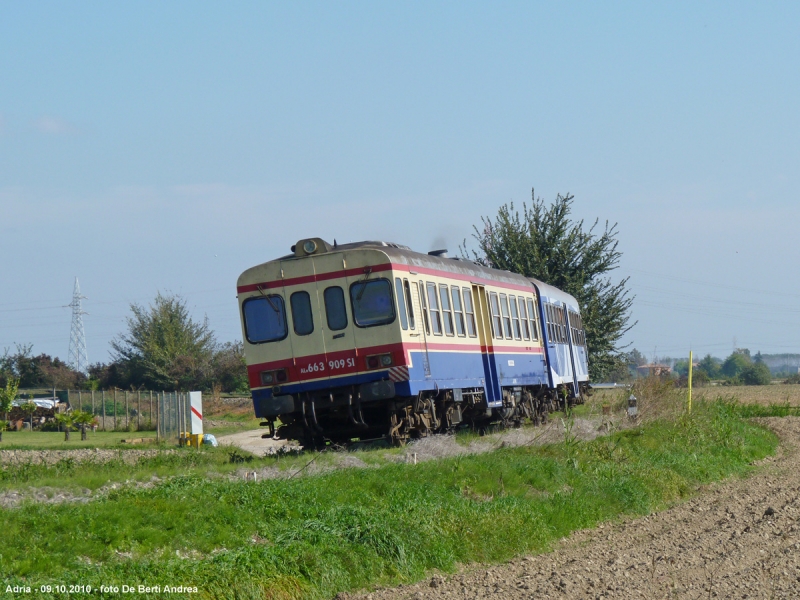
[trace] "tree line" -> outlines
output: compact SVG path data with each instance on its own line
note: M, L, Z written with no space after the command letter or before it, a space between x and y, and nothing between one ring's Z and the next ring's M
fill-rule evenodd
M14 351L6 350L0 360L0 387L15 379L21 388L94 389L145 389L185 391L194 390L249 393L243 346L239 341L222 343L218 342L206 319L198 322L191 317L185 300L179 296L158 293L150 305L131 304L131 315L127 319L127 331L117 336L111 343L111 360L106 363L98 362L88 367L88 376L72 369L63 361L45 354L33 355L31 345L17 345Z
M703 385L713 380L728 385L766 385L772 383L773 375L769 367L764 361L760 352L752 357L749 348L737 348L723 360L708 354L694 364L692 369L693 385ZM669 366L673 377L684 380L688 377L689 365L688 358L675 360L667 358L655 359L651 364L643 354L635 348L624 355L625 367L612 374L612 380L621 382L629 381L639 375L638 371L642 366L648 371L657 369L659 365ZM787 383L800 383L799 378L795 375L787 379Z

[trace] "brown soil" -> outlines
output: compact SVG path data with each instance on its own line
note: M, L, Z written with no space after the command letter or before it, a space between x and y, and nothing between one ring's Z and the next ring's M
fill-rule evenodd
M356 596L360 600L451 599L495 598L499 600L561 598L614 599L800 598L800 454L796 445L800 437L800 417L769 418L762 421L779 435L782 443L776 456L763 460L760 472L745 480L733 480L706 487L696 498L660 513L580 531L563 540L552 553L516 559L504 565L486 566L471 565L460 573L446 578L438 575L418 584L391 589L382 589Z

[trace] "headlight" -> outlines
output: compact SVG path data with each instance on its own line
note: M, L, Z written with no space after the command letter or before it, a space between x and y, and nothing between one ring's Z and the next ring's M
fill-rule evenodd
M307 240L303 243L303 247L304 251L308 254L312 254L316 251L317 247L316 241L312 240Z

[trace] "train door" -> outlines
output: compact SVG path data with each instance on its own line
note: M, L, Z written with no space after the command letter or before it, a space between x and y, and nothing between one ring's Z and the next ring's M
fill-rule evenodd
M418 286L416 282L410 282L409 292L412 298L415 314L419 315L419 333L413 335L420 337L420 342L424 375L427 380L431 377L431 373L430 360L428 348L428 336L430 332L429 316L425 300L424 283L420 280Z
M358 371L357 348L353 318L348 300L350 280L342 273L342 277L333 279L328 278L318 279L317 285L320 307L319 320L324 342L326 372L328 377L340 377ZM344 267L342 254L325 254L312 257L316 274L327 273L335 273Z
M315 270L313 261L309 259L282 260L280 264L282 278L284 282L284 295L289 315L288 323L293 355L298 375L303 380L323 378L327 375L324 332L320 299L315 281Z
M491 323L491 316L485 287L480 285L472 285L472 294L474 299L476 323L478 332L485 377L485 385L487 402L490 406L495 403L503 401L499 383L494 353Z

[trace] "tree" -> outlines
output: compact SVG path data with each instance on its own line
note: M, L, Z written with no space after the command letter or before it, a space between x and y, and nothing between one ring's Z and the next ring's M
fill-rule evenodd
M724 375L731 378L739 376L744 370L753 363L748 349L735 349L733 353L729 356L726 359L723 363L721 370Z
M55 416L55 420L60 425L64 427L65 437L65 441L70 441L70 432L73 425L73 416L68 413L62 413Z
M763 362L756 362L744 368L741 373L741 380L747 385L767 385L771 383L772 377L769 367Z
M77 388L82 386L86 378L82 373L75 371L57 357L54 358L46 354L32 355L32 345L22 345L16 344L16 351L12 354L7 348L0 360L0 385L2 385L10 378L18 379L22 388L61 387Z
M717 359L708 354L698 363L698 368L705 372L709 379L714 379L719 378L721 371L720 365Z
M31 398L27 403L21 404L19 408L24 412L28 414L30 426L30 430L33 431L32 418L38 407Z
M480 264L510 271L541 280L574 296L579 302L587 340L590 376L594 380L599 380L619 366L624 359L618 345L620 338L636 323L630 323L630 311L632 300L626 288L627 277L615 283L606 274L617 268L622 253L618 249L616 224L610 225L607 220L601 232L598 228L599 219L590 227L586 228L583 221L574 221L570 218L573 195L558 195L549 207L532 192L532 202L530 208L524 203L522 215L515 211L513 203L501 206L494 221L487 217L482 217L483 229L474 228L480 252L472 252L474 259ZM461 254L467 254L465 243Z
M203 387L209 372L211 359L216 343L206 318L201 324L191 319L185 300L176 295L165 296L159 292L149 308L136 304L131 305L132 316L127 319L128 332L111 341L114 360L124 364L131 380L153 388L185 390Z
M91 412L85 411L76 411L72 416L73 423L79 426L81 433L81 440L83 441L87 440L87 426L88 426L95 422L95 417Z
M6 379L5 388L0 388L0 412L4 414L4 419L8 419L8 414L12 407L13 401L15 400L19 387L19 380L12 377Z

